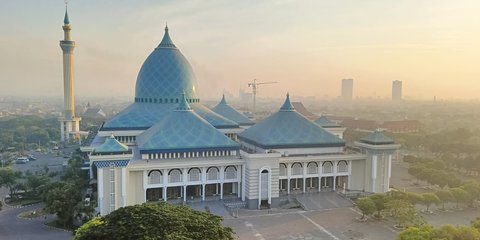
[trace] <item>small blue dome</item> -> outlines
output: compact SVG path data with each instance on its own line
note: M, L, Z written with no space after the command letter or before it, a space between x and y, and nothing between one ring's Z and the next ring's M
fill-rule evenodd
M188 61L172 41L168 32L168 27L166 27L164 36L161 42L148 57L143 64L138 75L136 83L135 100L137 102L166 103L178 103L179 97L184 91L187 102L198 102L197 91L197 81L191 66Z

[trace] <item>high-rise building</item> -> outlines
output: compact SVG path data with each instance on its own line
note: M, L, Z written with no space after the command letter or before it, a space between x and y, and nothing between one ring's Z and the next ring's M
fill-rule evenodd
M342 99L352 99L353 93L353 79L342 79L342 88L341 95Z
M392 82L392 100L402 100L402 81L396 80Z
M81 118L75 116L75 108L74 85L73 58L73 51L75 47L75 42L71 38L70 34L71 28L67 8L65 13L63 29L64 33L64 40L60 40L60 46L62 50L63 54L63 68L64 90L64 111L63 116L59 118L61 125L61 141L68 141L72 135L75 139L79 137L79 132L80 122Z

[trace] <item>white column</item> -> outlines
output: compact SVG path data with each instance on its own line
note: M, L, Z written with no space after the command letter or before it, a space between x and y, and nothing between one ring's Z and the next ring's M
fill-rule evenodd
M127 204L127 193L126 176L127 172L125 167L124 167L122 168L121 169L121 175L122 193L122 205L124 208Z
M377 168L377 157L378 156L374 155L372 157L372 171L371 169L372 175L372 192L376 192L376 184Z
M350 189L351 184L352 168L352 162L354 161L350 160L348 162L348 174L347 184L348 186L346 187Z
M186 202L186 189L187 183L188 171L187 173L188 169L187 168L183 168L182 171L182 185L183 197L183 201Z
M147 200L146 195L147 190L148 178L148 174L147 170L144 170L143 173L143 200L144 204Z
M306 178L307 170L306 172L307 168L307 163L304 162L302 165L303 167L302 171L303 170L302 176L303 180L303 193L307 192L306 191Z
M290 193L290 185L291 169L291 163L287 163L287 195L291 194Z
M103 182L104 182L103 169L101 168L97 168L97 182L98 200L98 204L100 215L104 215L103 200L104 193Z
M392 178L391 177L392 161L392 156L390 153L388 156L388 179Z
M242 166L241 172L242 176L242 183L241 187L242 189L242 193L241 195L242 201L245 201L246 193L246 167L244 163Z
M237 179L237 197L240 198L241 196L241 185L242 183L241 178L241 174L239 173L241 170L242 165L239 165L235 168L237 169L236 173Z
M318 190L320 193L321 189L321 181L322 171L321 162L317 162L318 166L317 170L318 172Z
M168 173L169 169L164 169L163 172L163 192L162 190L163 200L166 201L167 201L167 193L168 177Z
M206 167L202 167L201 172L202 189L202 201L205 201L206 195L205 187L206 183Z
M333 161L333 191L336 191L336 178L338 170L337 168L338 166L338 161Z
M220 199L223 199L223 192L224 176L224 166L220 166Z
M258 177L258 207L256 208L260 209L261 205L261 201L262 185L262 170L260 169L261 170L257 173L259 174Z

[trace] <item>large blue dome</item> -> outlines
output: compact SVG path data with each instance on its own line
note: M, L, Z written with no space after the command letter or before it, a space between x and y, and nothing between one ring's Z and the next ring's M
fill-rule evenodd
M168 27L166 27L164 36L161 42L148 57L143 64L137 77L135 95L135 102L164 103L178 103L179 97L184 92L188 102L198 102L197 89L197 81L191 66L188 61L174 44L171 39L168 32Z

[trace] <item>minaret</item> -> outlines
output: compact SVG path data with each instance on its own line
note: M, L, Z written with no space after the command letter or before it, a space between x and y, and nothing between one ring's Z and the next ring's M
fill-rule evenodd
M60 40L60 46L63 52L63 68L64 90L64 112L62 118L59 119L61 123L61 141L68 141L72 133L75 138L79 138L79 127L81 119L75 116L75 103L74 92L73 51L75 47L75 42L71 40L70 34L71 28L67 8L66 8L63 27L64 35L64 40Z

